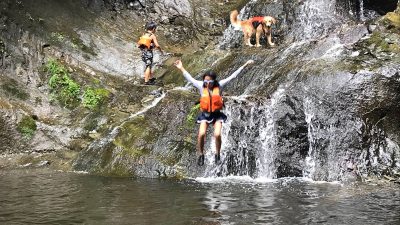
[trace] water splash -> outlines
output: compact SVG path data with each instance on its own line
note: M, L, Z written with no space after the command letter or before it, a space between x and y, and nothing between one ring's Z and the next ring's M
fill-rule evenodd
M215 140L211 137L207 138L211 140L206 146L207 149L214 149L211 151L206 151L206 160L203 178L213 178L231 176L235 176L252 177L258 179L271 179L276 178L276 169L275 161L277 157L276 150L277 146L276 131L277 127L273 117L276 112L276 107L280 100L284 95L286 89L280 88L269 99L254 101L250 101L251 96L237 96L229 97L229 100L224 111L228 118L227 122L223 126L222 132L221 165L214 165Z
M247 183L245 184L254 183L262 184L265 183L273 183L278 182L278 179L258 178L254 178L244 175L246 176L236 176L216 177L200 177L193 179L196 181L202 183L218 183L222 184L227 183Z

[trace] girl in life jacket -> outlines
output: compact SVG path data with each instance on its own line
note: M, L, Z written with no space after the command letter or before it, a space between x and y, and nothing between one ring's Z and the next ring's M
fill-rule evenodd
M222 123L226 121L227 117L222 111L224 103L223 105L222 93L223 89L232 79L236 78L247 65L254 63L254 60L249 60L228 77L222 80L218 81L217 76L214 72L210 71L207 72L203 75L202 80L196 80L189 74L183 66L181 60L177 60L174 64L183 74L183 76L199 90L200 96L200 106L201 112L198 117L196 122L200 124L198 135L197 144L199 156L197 162L199 166L204 165L204 145L207 129L210 123L214 125L214 135L216 147L215 159L215 163L219 163L220 161L221 137Z

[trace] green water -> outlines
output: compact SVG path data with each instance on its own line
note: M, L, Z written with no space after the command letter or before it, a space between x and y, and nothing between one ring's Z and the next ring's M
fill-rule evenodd
M400 224L400 193L399 186L391 185L344 185L336 183L319 183L295 179L265 180L253 180L243 177L215 179L215 178L180 181L99 177L83 174L57 172L42 169L38 170L24 170L0 171L0 224L191 224Z

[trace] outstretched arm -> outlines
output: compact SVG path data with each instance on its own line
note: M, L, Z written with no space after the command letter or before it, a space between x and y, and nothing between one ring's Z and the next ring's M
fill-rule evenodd
M254 63L254 60L248 60L245 64L240 67L232 74L228 77L224 79L219 81L220 86L222 87L224 86L233 79L237 77L240 72L248 65Z
M183 75L187 81L191 83L197 88L200 90L202 89L202 81L195 80L186 70L183 66L181 60L177 60L174 64L183 74Z
M154 41L155 48L157 48L161 53L162 54L164 55L164 53L160 46L159 45L159 44L155 35L154 34L150 36L152 36L153 43Z

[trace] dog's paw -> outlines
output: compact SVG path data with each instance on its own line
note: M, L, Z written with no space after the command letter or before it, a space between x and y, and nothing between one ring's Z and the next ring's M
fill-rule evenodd
M271 46L275 46L275 44L273 43L268 44Z
M262 47L261 46L260 44L258 44L254 46L258 47Z

